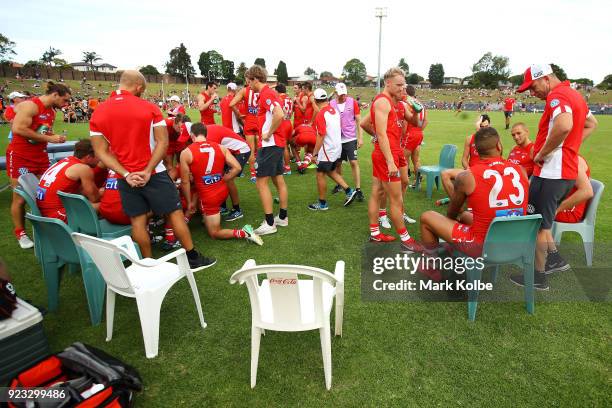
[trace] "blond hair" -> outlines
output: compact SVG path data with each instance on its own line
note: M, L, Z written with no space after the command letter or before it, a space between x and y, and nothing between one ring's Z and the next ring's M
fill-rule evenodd
M265 68L257 64L252 66L245 72L245 77L251 80L256 79L263 83L267 83L267 72Z
M401 68L397 67L393 67L386 71L383 78L386 81L396 76L400 76L405 77L405 73Z

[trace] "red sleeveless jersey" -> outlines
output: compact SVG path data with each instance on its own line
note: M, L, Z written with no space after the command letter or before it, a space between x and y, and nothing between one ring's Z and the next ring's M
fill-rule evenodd
M468 206L472 208L474 222L471 227L476 241L483 243L489 227L494 217L499 216L521 216L527 214L529 184L528 180L524 175L520 166L509 162L500 157L481 159L469 169L475 180L475 189L468 197Z
M520 165L524 168L526 172L528 177L532 175L534 166L533 158L531 154L534 148L534 143L531 143L524 147L516 145L511 151L508 156L508 161L515 164Z
M223 178L226 163L224 154L219 144L207 141L205 142L194 142L188 147L192 154L192 161L190 165L190 170L193 176L194 183L201 197L223 188L227 188Z
M215 110L214 109L213 103L212 103L205 109L200 111L201 117L201 123L203 123L207 125L210 124L215 124L214 115ZM211 98L212 97L205 92L201 92L201 96L202 95L204 99L204 103L207 103Z
M375 109L375 102L381 98L385 98L389 101L391 108L387 120L387 127L386 131L391 151L401 151L400 142L403 126L403 120L400 119L398 113L398 106L387 96L381 93L374 98L370 112L371 121L375 132L377 132ZM375 135L374 145L375 143L375 150L380 150L377 137ZM401 112L403 112L403 105L402 107Z
M314 114L314 109L310 100L310 94L304 95L308 97L306 103L306 105L304 113L304 123L311 123L313 122Z
M244 99L246 102L247 113L244 121L246 126L248 124L254 124L256 127L258 122L257 119L259 109L258 107L259 97L259 93L254 91L249 85L244 88Z
M59 161L50 167L41 177L36 193L36 198L37 204L43 216L52 216L50 215L64 208L57 193L59 191L69 193L78 193L80 185L80 180L73 180L67 177L65 173L71 167L77 164L82 164L81 160L73 156L70 156Z
M474 165L479 162L480 158L475 144L475 134L472 134L470 139L469 150L469 158L468 167L470 168Z
M294 122L294 127L296 127L304 123L304 114L297 104L293 104ZM303 92L300 92L297 97L298 100L301 101L301 98L304 96Z
M583 220L587 205L591 201L589 200L580 203L570 209L559 212L556 217L555 221L570 223L577 223ZM577 191L577 187L575 185L564 199L566 199L572 195ZM588 164L585 159L587 166L586 174L589 179L591 174L590 169ZM584 159L580 154L578 158L582 157Z
M36 164L39 167L46 167L49 163L47 152L47 142L34 142L14 132L13 137L10 143L9 147L14 155ZM32 122L29 128L40 133L51 133L55 117L55 111L51 108L46 108L38 97L35 97L30 100L38 107L38 113L32 118ZM45 127L49 129L47 131Z
M286 120L290 120L293 110L293 101L287 94L283 93L278 95L281 101L281 107L283 108L284 114L284 119Z

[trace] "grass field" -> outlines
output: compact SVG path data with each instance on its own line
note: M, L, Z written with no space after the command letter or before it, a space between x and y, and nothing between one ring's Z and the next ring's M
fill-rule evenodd
M341 197L330 196L330 211L315 214L305 207L316 199L314 172L310 170L305 176L288 175L290 226L265 239L263 248L236 241L212 242L195 219L190 224L198 248L218 258L217 266L196 274L208 327L201 330L187 283L183 281L170 291L162 308L159 357L146 360L135 302L124 298L117 299L114 339L105 344L105 326L91 327L80 275L65 275L62 283L59 311L45 316L45 329L53 350L60 350L75 341L83 341L103 349L135 366L143 376L145 391L137 397L137 406L349 406L502 406L506 407L541 406L609 407L612 396L611 352L612 306L608 303L537 303L535 315L527 315L522 303L482 303L479 308L476 322L468 322L465 303L378 303L361 301L360 290L361 251L368 237L366 203L357 203L343 209ZM259 263L302 263L331 270L338 259L347 261L344 337L332 339L333 383L331 391L325 391L318 333L267 333L262 342L257 387L249 388L250 346L250 309L246 287L229 285L229 276L251 257ZM14 240L9 215L10 192L0 193L0 253L8 263L19 295L38 305L46 305L46 292L38 265L32 251L21 251ZM449 112L431 111L422 152L423 164L435 163L442 144L453 143L461 147L465 136L474 129L475 112L463 121ZM598 116L599 128L581 149L592 167L592 177L612 186L612 117ZM238 181L245 217L239 223L258 224L263 219L255 186L242 177ZM612 237L612 207L607 190L599 208L596 242L607 243ZM442 195L436 191L432 200L425 199L425 193L408 192L406 208L415 219ZM371 146L368 142L359 153L365 192L369 193L371 168L369 157ZM87 136L87 124L57 124L56 131L67 129L71 139ZM512 121L525 121L535 135L539 114L516 115ZM492 125L503 130L503 114L492 112ZM8 128L0 125L0 151L4 152ZM513 144L508 131L501 130L506 154ZM598 253L595 266L604 266L607 253ZM554 275L551 282L563 281L567 275ZM418 236L417 226L410 226L409 232Z

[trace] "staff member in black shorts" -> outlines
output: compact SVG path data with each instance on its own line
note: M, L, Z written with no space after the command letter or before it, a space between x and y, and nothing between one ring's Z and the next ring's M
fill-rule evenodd
M213 265L217 260L202 256L194 247L190 232L185 222L177 189L168 175L162 161L168 148L168 133L162 113L156 105L140 98L146 87L145 77L138 71L127 70L121 75L119 90L112 93L109 99L97 107L90 121L90 131L92 143L97 157L110 169L114 171L121 177L118 181L118 187L124 212L130 217L132 228L132 237L138 244L144 257L152 257L151 245L147 226L149 212L166 216L182 246L186 249L190 267L194 270L199 270Z
M529 90L532 95L546 101L543 117L540 121L534 149L534 171L530 186L528 212L532 214L542 214L542 223L537 238L535 266L535 289L548 290L546 275L556 271L569 269L569 265L559 254L555 246L551 230L557 208L574 185L578 171L578 152L581 144L592 132L598 124L579 92L570 87L568 81L560 81L553 72L551 66L547 64L540 65L536 64L531 66L525 71L523 83L517 91L522 92ZM513 282L522 286L524 283L522 274L510 277Z

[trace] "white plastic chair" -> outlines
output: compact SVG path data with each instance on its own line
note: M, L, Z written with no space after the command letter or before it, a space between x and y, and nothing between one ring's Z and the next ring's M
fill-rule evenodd
M561 241L562 234L569 231L578 233L582 239L584 247L587 266L591 267L592 265L595 229L597 211L605 185L601 182L594 179L590 179L594 195L587 205L583 221L576 223L553 222L552 233L554 241L559 245Z
M326 388L330 390L332 378L331 349L330 316L334 295L336 299L335 318L335 335L342 336L344 296L344 261L337 261L334 274L318 268L298 265L258 265L251 259L246 261L242 268L234 273L230 279L230 283L246 283L249 294L252 312L251 371L251 388L255 387L256 383L261 334L265 334L264 330L283 331L303 331L319 329L322 351ZM268 275L260 284L257 275ZM309 276L313 279L298 279L299 275Z
M78 233L71 233L76 245L80 246L90 255L103 277L107 285L106 298L107 341L111 341L113 328L115 298L116 294L136 299L144 339L146 358L155 358L158 353L160 314L161 305L168 291L176 282L186 276L190 284L202 328L206 328L199 295L195 280L189 266L185 250L181 248L157 260L149 258L139 259L135 245L129 236L120 237L109 241ZM132 264L126 268L123 263L123 259L129 260ZM168 261L176 258L177 264Z

